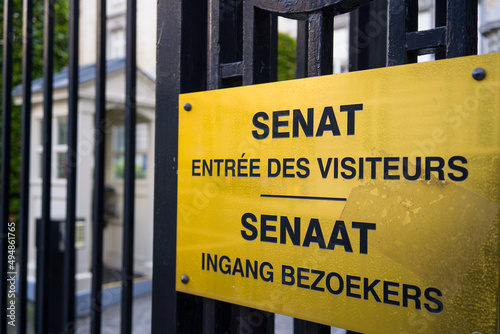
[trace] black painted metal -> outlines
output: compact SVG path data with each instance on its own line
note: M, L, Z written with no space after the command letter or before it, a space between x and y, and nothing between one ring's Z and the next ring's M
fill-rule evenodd
M277 77L277 14L263 10L248 2L244 2L243 13L244 13L243 22L243 85L255 84L276 81Z
M436 28L446 26L447 14L447 0L435 0L435 26ZM446 57L446 48L444 47L437 47L436 50L435 54L436 60L443 59L447 58Z
M0 220L1 218L0 229L0 274L0 332L7 332L7 291L8 285L7 276L7 272L14 272L8 262L8 229L10 201L9 195L10 193L11 149L12 111L12 97L11 93L12 87L12 57L13 47L12 43L13 29L13 0L6 0L4 4L3 41L3 58L2 87L2 132L1 145L2 152L1 159L1 174L2 180L0 194Z
M296 59L296 78L304 78L308 76L308 65L307 61L308 57L308 30L309 32L308 24L308 20L299 20L297 24L297 36Z
M127 0L127 15L126 76L125 127L125 164L124 179L123 248L122 257L123 261L122 288L121 319L121 334L131 333L132 329L133 278L134 251L135 197L135 165L136 143L136 121L137 117L136 102L136 36L136 11L137 7L136 0Z
M238 65L223 64L225 65L221 67L220 60L220 48L221 48L219 40L220 30L219 26L220 18L220 7L221 5L219 0L210 0L208 8L208 22L209 26L208 33L208 41L209 39L207 57L207 69L208 73L207 84L208 89L215 89L221 86L221 76L225 76L222 72L224 67L226 72L233 72L237 76L242 74L235 71ZM238 70L242 71L242 65L239 65L240 69ZM230 66L232 70L227 70Z
M333 73L333 12L325 10L308 15L308 20L308 71L307 76L310 77L331 74Z
M99 0L97 10L97 25L96 84L95 139L94 148L95 159L94 174L93 218L93 228L92 269L91 310L91 333L96 334L101 333L102 309L102 299L103 243L104 209L105 153L106 105L105 95L106 85L106 0Z
M415 51L428 49L438 47L444 47L446 43L446 27L439 27L431 30L421 31L416 31L407 33L407 51Z
M32 68L32 53L33 49L32 36L32 31L33 5L33 0L24 0L23 5L23 40L22 79L23 89L22 98L23 102L22 106L21 173L20 213L19 228L19 299L19 309L18 334L22 334L27 332L27 274L28 252L29 212L30 149L31 131L31 96Z
M278 1L266 0L252 0L254 5L262 9L273 12L283 14L296 14L309 13L320 10L328 9L333 10L336 14L340 14L348 12L372 0L311 0L307 1L287 0Z
M478 0L447 0L447 46L446 57L451 58L469 55L473 55L477 53L477 20Z
M77 170L77 146L78 114L78 85L79 77L78 73L79 31L79 0L73 0L70 2L69 41L69 60L68 69L69 73L68 116L68 143L67 166L67 189L66 212L65 230L64 277L64 321L66 333L73 333L76 327L75 320L75 274L76 270L75 239Z
M350 13L349 46L349 71L356 71L382 67L386 67L387 41L387 0L375 0L367 4Z
M42 227L37 233L42 241L36 250L40 255L37 261L37 267L41 269L37 273L36 296L36 328L38 333L43 333L47 332L48 324L48 316L46 315L49 309L48 304L50 300L49 291L49 284L43 271L44 271L49 261L50 253L45 251L46 246L45 241L48 237L50 231L51 211L51 175L52 165L51 161L52 157L52 120L53 80L52 76L53 72L54 16L54 0L45 0L44 11L44 77L43 92L44 96L43 107L44 111L43 126L43 140L42 177L43 181L42 190Z
M66 222L59 220L49 220L48 229L42 219L36 219L36 245L38 250L37 255L40 259L46 256L47 260L44 267L36 267L37 279L42 278L46 283L47 281L45 294L48 298L44 302L44 333L66 333L66 329L64 313L64 294L60 293L61 288L64 284L64 249L60 248L61 239L63 226ZM46 228L49 232L43 235L38 232Z
M437 59L452 58L462 56L477 54L477 0L467 1L437 0L435 8L435 28L424 31L418 31L418 0L389 0L388 56L386 65L390 66L417 62L417 55L428 54L435 54Z
M155 170L154 223L153 282L152 307L152 333L177 333L177 311L178 305L175 287L176 281L176 250L177 174L178 130L178 95L181 89L181 45L182 22L184 18L182 14L182 0L160 1L157 8L157 67L155 137ZM196 10L197 6L193 6L191 10Z

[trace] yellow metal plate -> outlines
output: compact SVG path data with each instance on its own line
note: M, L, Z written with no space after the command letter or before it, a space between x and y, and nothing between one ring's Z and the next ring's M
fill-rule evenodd
M497 333L499 284L500 125L500 56L493 54L283 82L180 95L178 195L177 290L365 333ZM473 80L472 71L480 67L487 72L483 81ZM187 284L180 282L183 274L190 278ZM192 110L184 111L185 102L191 104Z

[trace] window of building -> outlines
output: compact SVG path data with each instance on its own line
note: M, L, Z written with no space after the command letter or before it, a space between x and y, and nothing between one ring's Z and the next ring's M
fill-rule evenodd
M115 5L117 5L125 3L125 0L109 0L108 4L112 6Z
M54 149L54 153L56 161L56 178L61 179L66 179L67 175L67 154L68 146L67 148L68 138L68 124L66 116L63 118L61 117L56 119L56 135Z
M126 53L126 42L125 33L124 29L119 29L111 31L110 36L110 41L109 58L111 59L124 58Z
M68 138L68 125L66 117L58 117L53 124L55 129L55 133L53 133L53 142L52 161L53 172L52 176L58 179L66 179L67 175L67 152L68 148L67 144ZM38 144L36 147L38 171L36 175L40 178L42 178L43 168L43 139L44 135L43 128L43 120L38 120L37 123L39 137L38 140Z
M38 166L37 172L36 175L38 178L42 178L43 168L43 121L40 119L36 121L36 126L38 133L38 142L36 146L36 152L37 162L36 166Z
M147 123L140 123L136 125L136 148L135 171L135 175L136 179L144 179L147 177L147 173L149 132L149 128ZM123 125L113 126L112 131L112 171L114 179L123 179L125 164L125 129Z

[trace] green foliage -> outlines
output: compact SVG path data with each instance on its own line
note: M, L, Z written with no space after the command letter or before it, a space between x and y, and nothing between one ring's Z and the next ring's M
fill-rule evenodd
M21 150L21 106L13 106L12 113L12 149L11 176L10 180L11 184L11 201L10 210L12 218L17 220L19 213L20 184ZM68 52L68 4L66 0L56 0L54 6L55 10L54 59L54 71L58 72L67 64ZM43 74L43 14L44 10L43 1L34 1L33 18L32 22L33 54L33 69L32 74L33 78L40 78ZM10 40L13 47L13 74L12 81L14 86L22 84L22 0L14 0L13 30L13 34ZM3 62L3 33L0 40L0 68L2 68ZM0 4L0 28L3 32L3 0ZM3 84L0 81L0 92Z
M278 38L278 81L294 79L296 75L296 40L288 35L283 33L279 33Z

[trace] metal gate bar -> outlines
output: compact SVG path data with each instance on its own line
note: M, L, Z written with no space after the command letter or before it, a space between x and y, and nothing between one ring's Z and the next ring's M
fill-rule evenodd
M2 99L2 153L1 168L2 182L1 186L0 215L1 222L0 235L0 257L0 268L1 272L0 277L0 313L1 317L0 322L0 332L6 332L7 328L7 272L16 270L9 270L8 259L8 229L10 201L9 202L10 186L11 140L12 98L11 94L12 86L12 57L13 47L11 37L13 33L13 0L8 0L4 2L3 56Z
M77 140L78 118L78 91L79 75L78 71L79 49L79 0L70 0L69 40L68 79L69 80L68 105L68 143L67 166L67 184L65 234L65 254L64 262L65 266L64 277L64 308L65 312L64 317L65 329L67 333L73 333L75 329L75 274L76 270L75 239L77 174Z
M136 141L136 50L136 0L127 0L127 13L126 32L127 36L126 51L126 80L125 103L125 152L124 197L123 248L122 257L123 261L122 282L121 325L121 334L131 333L132 327L133 278L134 250L134 227L135 207L134 203L135 197L135 163Z
M106 10L107 5L105 0L97 0L97 38L96 61L96 99L94 152L95 156L94 179L93 216L93 238L92 261L92 278L91 301L91 333L98 334L101 332L102 313L102 283L103 261L103 237L104 215L104 193L105 171L105 158L106 98L106 22L107 15Z
M429 54L435 54L437 59L451 58L477 54L477 17L478 0L440 0L436 1L435 16L436 28L418 32L418 0L389 0L388 12L389 16L388 39L388 51L387 66L393 66L417 62L418 55Z
M350 11L349 30L349 72L355 71L378 68L386 66L387 44L387 0L375 0L351 12Z
M23 42L22 75L22 83L23 87L22 94L22 102L21 161L21 182L20 205L19 236L19 308L18 334L23 334L27 332L27 274L28 252L29 215L30 153L31 127L31 93L32 71L32 57L33 49L32 36L33 32L31 23L33 18L33 0L24 0L23 5Z
M307 53L308 71L307 76L310 77L331 74L333 73L333 22L334 18L333 13L327 10L314 13L308 15L308 55Z
M43 88L43 108L44 112L43 121L43 132L42 185L42 228L36 232L41 241L37 248L37 264L36 296L36 318L35 325L38 333L44 333L48 331L47 315L49 299L47 293L48 287L48 283L45 278L43 271L49 261L49 252L45 250L45 241L48 237L51 217L51 185L52 155L52 137L53 97L53 67L54 45L54 0L45 0L44 5L44 48L43 52L44 66L43 73L44 77Z
M154 202L153 267L152 324L152 333L175 333L177 320L177 302L175 286L176 280L176 254L177 170L178 135L178 95L185 77L181 75L181 44L182 28L186 15L182 15L183 0L173 0L169 1L159 1L157 9L157 65L155 139L155 178L154 185L155 191ZM192 10L197 12L198 7L193 5Z
M37 232L37 272L35 322L36 333L46 333L50 327L51 297L48 293L50 283L46 276L50 255L47 251L51 216L53 101L54 38L55 0L45 0L43 4L43 118L42 131L43 135L42 172L42 217L40 227ZM70 0L68 86L68 137L65 238L63 305L65 310L61 316L66 326L65 331L72 334L75 328L75 232L77 185L77 157L79 61L79 0ZM91 329L94 334L101 331L102 292L102 255L104 207L104 156L106 121L105 99L106 79L106 0L101 0L98 5L96 84L95 183L93 195L93 228L91 312ZM128 142L125 149L126 163L124 229L124 246L122 306L122 333L130 333L132 329L134 212L136 93L136 0L129 0L127 6L127 46L126 129ZM19 289L17 301L18 317L16 323L18 333L27 333L27 273L29 234L29 210L31 118L33 35L33 0L23 0L22 116L21 153L21 175L19 231ZM0 229L0 280L0 332L7 332L7 273L15 272L15 267L9 267L8 245L14 240L8 236L9 231L10 187L12 128L12 97L13 43L15 39L13 28L14 0L4 0L3 30L2 115L2 141L0 217L2 221Z

